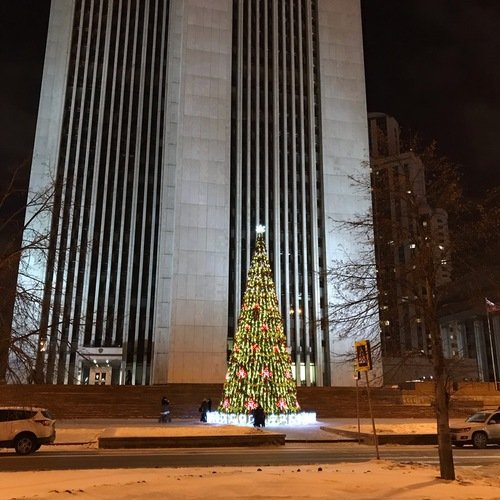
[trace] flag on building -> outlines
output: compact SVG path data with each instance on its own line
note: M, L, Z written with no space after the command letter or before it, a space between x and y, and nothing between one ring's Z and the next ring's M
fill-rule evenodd
M490 313L496 312L500 312L500 304L497 304L493 302L486 298L485 297L486 311Z

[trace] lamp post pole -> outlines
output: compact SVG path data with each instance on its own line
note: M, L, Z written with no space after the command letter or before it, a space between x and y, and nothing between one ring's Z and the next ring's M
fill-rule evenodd
M494 378L495 390L498 390L498 383L497 374L496 363L493 344L493 337L491 319L488 309L487 311L487 319L489 336L490 346L491 362L492 360L493 372Z

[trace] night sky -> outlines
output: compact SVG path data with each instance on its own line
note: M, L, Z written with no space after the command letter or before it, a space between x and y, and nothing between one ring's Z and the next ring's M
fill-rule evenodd
M388 113L396 118L403 129L417 132L427 140L436 139L441 152L460 165L469 194L480 196L487 188L500 185L500 0L362 0L368 110ZM1 0L0 8L0 171L4 180L9 170L31 156L36 121L50 0Z
M462 166L465 186L469 194L479 196L488 188L500 185L500 0L362 0L368 110L384 112L395 117L403 128L418 133L428 140L436 140L442 153Z

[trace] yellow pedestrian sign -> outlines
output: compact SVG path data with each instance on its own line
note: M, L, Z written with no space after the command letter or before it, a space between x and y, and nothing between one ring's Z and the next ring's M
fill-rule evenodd
M366 372L372 370L372 366L370 346L369 340L355 341L356 363L356 371L362 372Z

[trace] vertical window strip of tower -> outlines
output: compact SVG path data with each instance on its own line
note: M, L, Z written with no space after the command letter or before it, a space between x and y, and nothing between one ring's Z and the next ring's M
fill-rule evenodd
M323 223L318 204L321 208L320 164L319 159L319 117L317 29L316 3L309 0L257 1L233 0L233 44L233 91L232 118L233 132L231 146L233 192L231 200L231 271L230 318L235 322L238 318L244 281L249 264L257 224L265 224L278 296L281 303L288 343L291 348L298 381L307 385L324 382L325 359L322 314L326 309L321 291L320 263L323 250L322 245ZM229 326L230 336L234 329L234 324Z
M88 152L94 143L93 124L98 118L96 107L106 81L106 76L101 74L101 60L106 58L106 54L109 50L108 41L103 35L104 26L108 25L111 21L112 2L103 2L98 6L94 5L94 12L98 12L98 19L93 21L92 26L89 30L97 40L95 44L87 47L87 55L85 59L85 65L91 68L91 74L94 84L90 90L85 84L85 80L90 77L89 72L85 75L79 88L84 88L90 94L89 111L84 113L80 120L78 135L81 140L80 145L76 145L78 155L83 157L75 162L75 174L77 178L73 186L74 192L74 211L80 212L78 217L73 216L71 221L73 229L69 247L76 260L79 251L81 257L78 265L73 269L67 269L68 283L71 282L76 291L72 298L71 307L66 309L66 315L68 322L64 329L71 338L71 350L69 363L66 357L66 367L60 361L59 366L58 382L67 382L69 377L75 378L77 372L76 359L76 352L80 338L79 331L79 325L87 319L82 317L81 302L83 283L79 270L86 260L81 255L83 245L88 246L88 217L82 203L83 193L91 194L91 179L93 175L96 152L95 148ZM93 52L97 54L97 61L92 59ZM70 287L67 286L66 296L70 295ZM75 240L80 248L70 244ZM75 104L77 107L79 101L75 100ZM102 68L104 72L108 68ZM89 166L92 173L89 174Z
M233 110L231 114L231 139L230 158L231 166L235 165L240 162L241 148L241 128L240 117L234 111L234 107L241 108L241 92L236 90L240 88L239 79L241 72L238 65L241 64L241 58L238 54L242 47L238 40L239 31L238 24L240 19L237 1L233 0L232 34L231 95L232 106ZM230 243L241 237L240 218L235 215L241 212L241 173L239 169L237 170L231 170L230 201L230 209L229 213L230 219ZM229 284L235 284L239 279L238 271L241 267L241 257L240 248L231 243L229 250L229 261L235 264L230 266L228 272ZM234 337L236 322L238 318L238 311L234 306L234 301L230 297L228 309L228 344L227 349L228 357L232 349L232 340Z
M132 107L134 90L136 85L137 18L136 4L128 5L125 36L126 51L123 61L123 88L121 98L121 107L123 114L119 121L120 125L119 137L120 151L117 167L121 173L121 178L118 184L119 201L116 221L117 227L118 240L115 244L118 248L117 276L118 306L115 310L117 326L116 338L121 340L124 351L123 356L129 370L133 367L133 360L132 356L134 345L133 338L130 347L129 328L132 320L130 312L130 292L127 287L133 283L129 281L132 276L130 246L133 231L128 233L119 229L132 226L131 215L134 172L133 157L133 131L137 122Z
M156 285L159 241L160 235L159 229L160 203L162 180L162 170L161 166L164 162L163 155L164 119L166 108L167 89L166 80L167 56L167 38L169 1L158 2L158 8L156 14L156 22L159 29L155 30L155 35L159 30L160 36L155 37L155 70L153 76L151 92L156 94L157 107L155 115L155 99L151 99L152 129L151 136L154 140L155 146L151 153L151 157L156 167L152 177L153 185L153 196L150 200L152 217L150 223L150 247L152 251L149 261L149 268L148 273L151 278L150 288L152 291L156 290ZM148 297L148 312L146 328L149 333L146 356L147 362L147 373L146 380L150 381L151 371L151 363L153 355L154 334L154 295L152 292Z
M106 87L107 98L105 104L103 136L103 146L107 149L101 151L101 161L108 165L108 176L106 197L110 200L108 208L105 213L105 228L112 228L103 244L103 252L108 258L107 270L109 278L107 282L107 291L105 295L102 313L104 345L114 345L121 344L122 331L117 339L118 324L116 312L119 284L119 258L112 258L117 252L120 256L120 250L114 253L116 243L115 236L118 232L117 223L120 219L120 204L122 200L121 193L119 189L120 176L120 143L119 138L121 126L124 79L123 72L124 66L122 62L126 56L128 45L125 41L125 35L127 23L127 6L120 2L114 2L112 15L109 54L109 70Z
M285 8L286 4L282 1L273 14L278 18L276 25L276 42L275 53L277 54L274 77L277 83L279 99L275 114L279 137L279 175L278 179L281 184L283 192L288 194L289 190L288 167L288 102L287 95L288 83L287 60L287 51L283 49L283 41L286 33L287 19ZM280 301L283 314L288 346L292 346L291 334L292 328L291 314L292 306L291 296L289 292L291 288L290 255L290 234L288 230L290 217L289 197L284 195L282 207L280 209L280 196L278 193L274 209L281 215L277 220L276 233L283 234L284 246L275 248L275 253L282 256L282 263L283 275L281 279L282 287L280 287Z
M58 225L57 236L53 241L55 247L53 268L48 270L53 272L51 280L53 285L54 295L48 306L52 306L51 315L48 324L50 341L47 363L47 381L64 382L66 377L64 368L66 360L67 344L70 334L69 330L76 326L60 320L65 316L68 320L68 313L64 314L64 309L70 307L72 298L74 274L68 275L68 258L76 249L72 249L73 219L76 203L75 197L77 190L75 184L79 179L77 166L82 160L81 147L84 134L88 134L90 129L88 119L92 120L89 110L95 94L94 88L90 90L84 85L88 78L96 78L94 65L89 64L90 53L95 52L100 40L96 26L99 21L100 6L83 0L76 3L71 56L75 58L70 67L66 97L63 141L61 145L57 175L61 194L58 214L54 215L53 222Z
M142 97L141 93L142 59L142 41L143 33L141 28L144 14L140 6L136 3L134 15L130 19L129 39L130 57L127 62L128 93L125 97L125 105L128 109L126 127L124 131L125 151L125 177L123 185L124 209L123 227L129 227L133 229L127 234L123 233L123 239L122 284L132 288L123 291L125 301L124 318L123 344L127 366L133 367L133 380L142 382L142 370L137 370L137 356L138 340L135 335L135 326L137 319L138 295L138 284L137 280L139 260L134 258L134 249L137 227L137 198L138 182L137 159L141 131L140 126L139 101Z
M325 346L329 344L324 343L325 331L323 318L328 316L328 306L325 298L321 294L321 281L325 286L321 255L323 251L321 236L324 232L323 210L318 210L318 206L323 198L321 190L320 176L321 170L320 156L318 148L320 144L319 125L320 121L319 110L319 53L317 4L314 0L305 3L306 33L304 40L304 52L306 56L304 63L307 69L306 83L307 107L306 116L307 130L305 137L307 142L306 154L311 166L309 182L310 204L310 221L317 221L317 224L310 224L311 230L307 233L313 271L311 275L311 302L308 306L315 334L311 336L311 349L315 354L316 369L317 377L321 380L320 385L324 383L326 375L325 364ZM316 303L316 310L309 306ZM308 18L312 22L307 22Z
M78 347L124 347L127 364L137 383L148 384L153 342L153 311L158 231L166 77L166 50L169 0L147 0L139 4L133 0L76 0L75 5L73 32L58 170L58 178L62 187L56 199L59 212L53 219L53 237L47 276L48 284L43 319L49 338L46 378L47 382L72 383L77 377L76 352Z
M317 171L316 186L310 186L317 192L318 226L319 230L317 247L318 253L319 271L317 283L321 311L320 315L321 335L317 347L317 351L323 354L317 359L322 361L324 366L318 366L318 374L323 374L323 383L329 385L331 380L329 352L330 340L329 335L330 327L328 322L329 314L329 303L327 291L327 272L329 263L326 256L325 240L326 222L324 218L325 210L324 202L322 176L322 157L321 108L320 73L319 28L318 0L311 0L313 24L311 47L313 51L313 56L310 62L313 66L314 72L314 81L310 88L314 90L313 97L315 122L310 124L315 133L315 142L312 151L318 167Z

